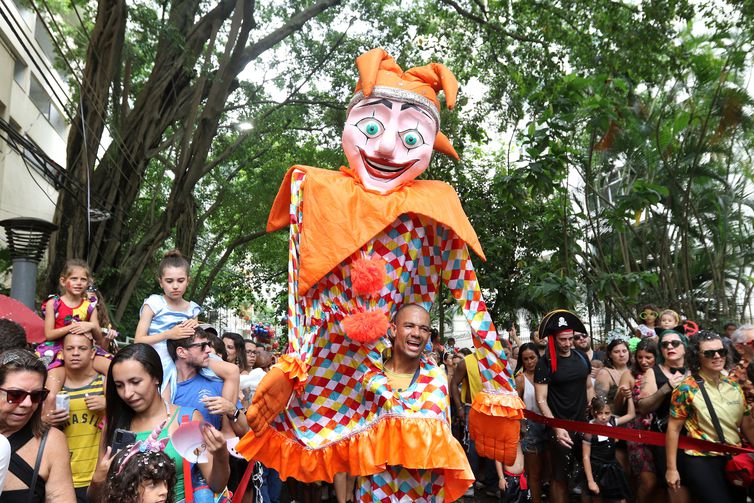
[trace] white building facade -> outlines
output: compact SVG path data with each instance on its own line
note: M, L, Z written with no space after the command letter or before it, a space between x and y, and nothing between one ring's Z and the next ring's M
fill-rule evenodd
M64 113L69 94L66 82L54 68L55 55L52 42L44 25L34 12L16 0L1 0L0 5L0 220L22 217L33 217L52 222L57 192L65 164L68 125Z

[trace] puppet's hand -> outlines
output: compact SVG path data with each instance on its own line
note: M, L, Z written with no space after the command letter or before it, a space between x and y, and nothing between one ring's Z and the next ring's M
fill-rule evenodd
M272 367L271 369L259 384L253 398L252 404L247 413L248 424L255 435L259 436L274 418L286 408L294 387L292 382L288 379L286 374L278 367Z

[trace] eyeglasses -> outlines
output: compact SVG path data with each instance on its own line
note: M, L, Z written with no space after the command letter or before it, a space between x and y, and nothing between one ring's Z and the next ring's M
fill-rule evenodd
M574 341L577 341L588 338L588 335L584 334L575 334L573 338Z
M0 391L5 391L7 402L11 404L18 405L24 402L27 396L30 397L32 404L38 404L46 399L49 393L49 390L45 388L30 392L24 390L0 388Z
M679 340L671 340L667 341L663 341L660 346L664 349L677 348L683 343Z
M659 313L658 313L654 311L649 313L645 312L641 312L639 315L639 318L643 320L644 320L649 316L651 316L655 318L655 319L659 317Z
M706 350L702 352L705 358L710 359L717 357L718 355L723 358L727 357L728 352L727 348L722 348Z
M206 342L193 343L188 345L187 348L201 347L201 351L205 351L210 344L211 343L204 341Z

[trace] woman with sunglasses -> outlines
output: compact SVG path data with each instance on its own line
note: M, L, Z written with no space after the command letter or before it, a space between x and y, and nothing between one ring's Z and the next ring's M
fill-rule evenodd
M106 416L99 454L100 461L93 477L89 492L90 500L98 501L111 463L115 453L111 452L118 428L135 433L136 440L145 440L161 423L166 422L157 439L161 439L172 435L179 426L183 419L179 417L180 408L174 405L170 406L164 402L160 393L163 378L161 357L150 344L138 343L121 349L112 360L106 386ZM226 487L229 474L227 445L221 432L208 424L202 431L203 440L208 452L209 462L198 464L199 470L212 490L219 493ZM183 502L185 497L185 486L183 460L170 441L165 448L165 452L177 465L177 478L175 489L175 502ZM191 420L202 421L202 415L195 410Z
M685 335L679 330L661 330L658 335L660 351L657 365L645 372L641 379L641 388L637 405L637 413L646 416L652 413L652 418L649 426L650 430L664 433L667 429L672 391L687 377L688 373L685 366L686 352L688 341ZM665 459L665 448L653 446L652 450L660 480L666 468ZM688 502L688 492L682 487L671 493L671 499L675 502Z
M76 503L70 463L53 462L62 459L66 460L70 457L65 435L57 429L48 429L41 419L41 404L48 395L48 390L43 387L48 373L45 364L32 353L25 350L8 350L0 356L0 431L8 439L12 451L10 468L5 480L1 499L3 503L30 502L38 503L47 502Z
M678 443L681 430L685 427L688 437L741 446L739 429L743 428L748 438L754 438L752 428L753 422L749 416L744 422L745 402L743 393L738 383L723 374L727 352L719 335L709 332L700 332L693 340L688 364L693 374L684 379L672 393L669 420L666 439L667 460L666 481L672 493L680 487L682 479L701 503L746 501L746 491L727 482L723 473L728 457L721 453L687 450L678 451ZM712 410L718 419L713 419Z

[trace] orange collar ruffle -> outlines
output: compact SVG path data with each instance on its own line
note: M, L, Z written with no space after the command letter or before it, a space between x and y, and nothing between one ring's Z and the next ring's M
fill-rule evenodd
M417 180L391 193L381 194L367 191L350 175L343 172L297 165L288 170L271 209L267 224L267 231L271 232L286 227L290 224L291 178L294 169L307 173L303 189L304 213L299 246L300 260L299 283L299 294L303 294L336 266L365 244L402 214L411 213L423 215L449 228L484 260L484 255L476 233L465 215L455 190L443 181Z

